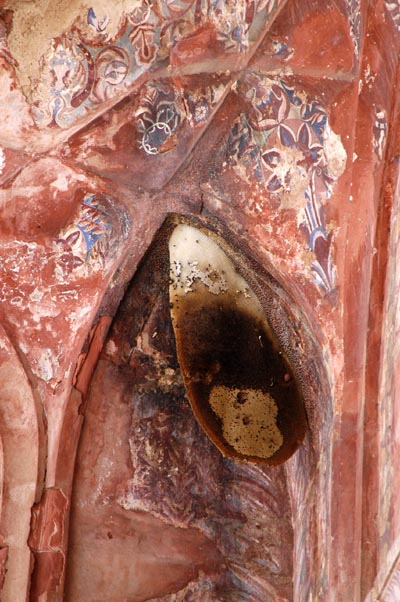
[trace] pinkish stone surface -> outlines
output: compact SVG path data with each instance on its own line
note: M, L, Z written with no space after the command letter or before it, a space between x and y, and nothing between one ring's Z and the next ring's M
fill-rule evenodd
M400 506L399 253L399 122L398 89L400 6L398 0L369 3L358 0L258 0L88 1L3 0L0 4L0 593L2 602L196 601L399 601ZM277 345L299 386L307 415L307 432L297 452L280 466L236 462L224 447L225 458L206 435L215 416L206 412L198 423L192 412L185 360L179 363L170 319L168 238L177 222L201 229L221 246L257 299ZM209 335L222 358L226 341L210 326ZM219 276L210 264L207 283L211 290ZM216 362L205 391L221 368ZM282 427L284 406L276 424Z

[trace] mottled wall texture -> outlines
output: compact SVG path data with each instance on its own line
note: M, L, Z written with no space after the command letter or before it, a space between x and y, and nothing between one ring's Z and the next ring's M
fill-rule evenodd
M0 601L9 602L400 602L400 117L400 0L0 0Z

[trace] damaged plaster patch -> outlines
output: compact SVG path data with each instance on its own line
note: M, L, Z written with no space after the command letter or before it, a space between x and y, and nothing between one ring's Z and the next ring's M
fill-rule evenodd
M41 290L37 287L36 287L29 296L30 300L35 303L40 302L43 297L45 293L45 291L43 290Z
M64 192L68 191L70 183L82 182L86 181L85 176L77 173L70 169L63 166L64 170L64 173L58 173L56 179L51 182L51 186L55 188L60 192Z
M377 156L380 161L382 160L386 143L388 125L387 124L387 113L385 109L379 109L377 106L374 111L374 112L373 143L374 150Z
M28 304L28 308L31 314L33 323L37 323L41 322L42 318L48 319L49 318L53 318L59 316L61 312L61 310L57 303L57 299L54 300L50 298L45 300L42 302L35 300Z
M12 148L26 151L27 137L34 127L33 118L30 112L29 107L24 96L18 86L16 86L14 69L3 61L0 71L0 103L2 112L1 115L0 144L6 148Z
M110 39L117 34L123 14L132 8L132 1L124 0L112 5L112 19L110 15L110 3L106 0L60 0L54 2L47 0L36 0L32 2L9 0L4 7L13 10L13 17L12 28L8 40L11 54L16 60L18 65L17 70L21 86L28 99L34 86L40 78L41 58L51 50L53 40L70 30L75 21L86 23L89 9L98 15L109 16L106 39Z
M341 136L333 132L328 123L322 136L323 140L323 145L330 176L337 180L344 172L347 159L347 154L341 140Z
M278 162L274 169L276 176L283 184L280 209L293 209L297 210L302 207L305 193L309 184L309 178L306 169L302 166L303 154L297 149L293 148L280 148L282 160Z
M43 287L36 287L28 296L29 301L27 306L31 314L33 322L38 323L44 318L46 330L52 331L51 325L47 322L48 318L53 318L59 316L61 312L61 310L58 304L58 299L52 297L50 291Z
M209 401L211 408L222 422L223 434L225 441L241 454L263 458L269 458L283 445L283 437L277 426L278 407L273 398L266 392L259 390L231 388L224 386L214 386L211 391Z
M244 299L249 299L252 295L246 282L236 271L232 263L218 245L207 236L195 228L183 224L176 227L170 239L169 245L170 257L170 271L171 283L170 294L172 299L194 292L198 285L202 285L213 295L228 294L240 296Z
M210 293L217 295L227 290L227 284L224 275L217 272L210 264L203 269L199 265L199 261L187 261L186 264L182 262L174 261L172 268L173 274L177 282L180 282L183 287L185 293L192 292L195 281L202 282L208 289Z
M5 156L4 151L2 147L0 147L0 176L4 170L5 164Z
M177 355L188 397L196 417L209 438L225 456L268 464L284 461L302 441L306 426L305 413L295 379L274 335L257 295L240 273L221 239L214 240L212 233L208 236L193 226L178 224L169 238L170 274L170 311L175 337ZM286 415L298 416L296 426L291 423L291 443L284 439ZM281 404L285 404L285 411L281 412Z
M60 366L58 359L54 357L54 355L51 349L44 349L36 360L33 365L32 370L37 377L46 382L50 382L54 377L56 373Z
M74 334L79 332L85 325L88 319L92 313L98 296L94 297L92 302L87 305L82 301L78 310L69 312L67 319L70 325L71 331Z

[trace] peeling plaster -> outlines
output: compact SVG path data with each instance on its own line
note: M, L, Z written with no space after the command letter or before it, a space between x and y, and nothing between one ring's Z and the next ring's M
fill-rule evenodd
M50 185L53 187L57 188L59 192L64 192L68 191L71 180L74 182L79 181L83 182L87 179L84 175L77 174L71 170L65 171L65 173L59 173L56 179Z
M342 142L340 135L335 133L327 123L323 136L323 145L326 157L330 175L336 180L344 173L347 159L347 154Z
M171 263L171 285L170 294L172 300L177 300L182 296L199 290L199 286L203 286L213 295L235 295L237 307L246 308L250 313L254 312L254 305L258 308L259 318L262 319L263 314L258 301L254 294L249 288L246 282L236 271L233 265L220 248L205 235L197 229L184 225L180 225L175 228L169 244ZM250 305L246 300L250 298ZM182 262L182 257L186 258Z
M42 380L46 382L50 382L54 378L55 374L60 367L59 361L54 355L53 351L50 349L46 349L41 352L39 358L35 362L36 366L32 366L32 371Z
M31 313L33 322L38 323L40 322L42 318L53 318L59 316L61 313L61 309L57 303L57 299L49 299L51 300L46 300L39 304L37 302L29 303L28 308Z
M211 391L209 402L212 409L222 422L224 439L241 454L267 458L271 457L283 444L283 438L276 421L278 413L278 407L272 396L260 390L230 388L223 386L215 386Z
M4 170L5 165L6 161L5 160L5 156L4 151L2 147L0 147L0 176Z
M90 27L87 23L87 16L90 8L98 15L110 15L110 3L106 0L60 0L54 2L47 0L38 0L34 2L16 1L12 0L6 3L5 7L13 10L13 20L12 29L8 39L10 50L18 65L17 71L21 85L26 95L30 96L32 86L36 84L40 74L40 60L42 56L51 51L53 40L69 30L75 22L90 34ZM112 8L112 17L108 22L105 41L110 40L115 36L119 29L121 19L125 13L142 3L138 0L119 0L118 5L114 4Z

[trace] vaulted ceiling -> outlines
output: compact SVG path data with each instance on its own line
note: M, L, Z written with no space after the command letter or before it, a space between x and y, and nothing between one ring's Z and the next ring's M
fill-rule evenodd
M400 2L357 0L59 0L0 0L0 589L3 602L38 601L251 600L312 600L397 601L400 597L399 429L400 293L398 194L398 89Z

